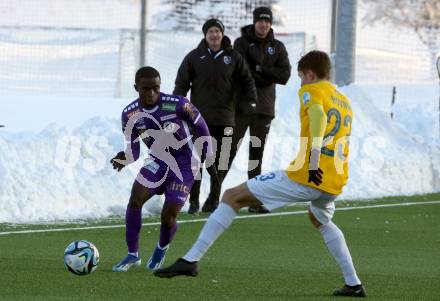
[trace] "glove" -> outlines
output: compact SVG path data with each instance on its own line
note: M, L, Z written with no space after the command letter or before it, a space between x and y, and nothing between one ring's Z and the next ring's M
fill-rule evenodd
M212 165L208 167L207 166L207 170L210 176L214 178L214 179L217 183L220 188L221 185L220 180L218 174L217 168L216 167L214 163L213 165Z
M309 175L308 179L308 183L312 182L316 185L319 186L322 182L323 172L319 167L319 159L321 151L320 149L314 149L312 148L310 152L309 161L309 169L308 171Z
M116 156L110 160L110 162L113 166L113 169L116 169L118 172L122 170L126 165L121 162L122 161L126 161L126 156L124 151L119 151Z
M322 178L323 172L319 167L318 170L310 170L308 171L309 175L308 179L308 183L313 182L314 184L318 186L322 183Z

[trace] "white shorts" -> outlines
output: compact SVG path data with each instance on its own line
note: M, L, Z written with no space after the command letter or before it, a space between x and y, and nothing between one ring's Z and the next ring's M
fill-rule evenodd
M335 210L334 200L336 199L337 195L330 194L314 188L300 184L288 178L284 170L278 170L280 171L271 172L261 175L247 181L247 186L250 191L268 210L272 210L278 208L297 202L311 202L309 207L312 213L321 224L325 224L331 221Z

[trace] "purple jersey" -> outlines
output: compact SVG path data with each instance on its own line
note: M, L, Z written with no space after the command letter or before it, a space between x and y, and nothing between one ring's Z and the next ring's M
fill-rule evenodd
M191 166L193 157L193 148L192 133L198 137L210 137L208 128L203 118L197 109L184 97L160 93L158 101L153 107L143 107L138 99L129 104L122 112L122 126L127 142L127 147L125 151L128 157L131 153L134 160L138 160L140 153L140 139L144 142L149 149L150 158L146 160L146 164L141 170L136 179L140 183L149 188L152 194L166 194L166 199L173 199L173 201L184 202L194 181ZM211 153L211 146L204 151Z
M130 145L134 160L138 160L140 151L139 136L150 150L150 154L160 160L154 145L155 141L166 147L166 151L170 153L180 164L190 164L192 154L191 127L197 136L210 136L209 131L203 118L197 109L184 97L171 95L160 93L159 99L156 105L148 108L142 107L138 99L129 104L123 111L122 116L122 129L128 137L127 141ZM128 130L126 125L132 126L130 136L130 127Z

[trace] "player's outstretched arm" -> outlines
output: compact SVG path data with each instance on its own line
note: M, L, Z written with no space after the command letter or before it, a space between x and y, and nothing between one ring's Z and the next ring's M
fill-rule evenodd
M203 117L194 105L190 103L186 98L181 104L181 105L177 111L178 115L184 120L188 122L192 128L197 138L198 137L211 137L208 127ZM203 161L205 157L209 163L213 163L215 160L213 151L212 146L213 144L211 139L208 139L207 143L203 143L202 149L196 151L199 151L199 155ZM218 183L220 185L218 174L215 164L212 164L206 168L211 177L213 177Z
M216 167L214 163L215 161L215 157L212 148L213 143L211 141L203 148L202 152L202 156L203 158L207 158L207 162L208 162L212 163L208 166L206 168L210 176L216 181L219 186L221 186L221 184L218 176L218 172ZM198 121L194 126L195 130L200 138L202 136L210 137L210 135L208 127L203 118L201 115Z
M218 176L218 172L216 167L214 163L215 159L212 147L213 144L211 140L203 149L202 152L202 157L208 159L207 161L211 163L210 165L206 167L207 170L210 176L216 181L219 186L221 186L221 184ZM199 120L194 125L194 129L199 137L203 136L210 137L210 135L208 127L202 116L200 116Z
M196 107L187 99L183 98L179 104L176 111L178 117L187 122L192 129L194 133L195 137L211 137L208 127L203 117ZM202 157L209 156L213 154L212 147L212 142L210 143L205 143L200 155L202 155Z

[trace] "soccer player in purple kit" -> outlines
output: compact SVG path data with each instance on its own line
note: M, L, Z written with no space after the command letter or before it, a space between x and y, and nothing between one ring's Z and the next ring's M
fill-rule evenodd
M125 216L126 226L126 241L128 248L128 255L113 267L114 272L125 272L132 267L141 265L141 259L138 252L139 235L141 228L141 213L143 204L155 195L165 194L165 200L161 214L160 239L147 264L148 269L156 271L162 264L170 244L177 230L176 218L187 198L194 181L193 168L198 171L198 167L191 167L200 163L198 158L201 154L213 157L209 130L203 118L196 108L184 97L165 94L160 92L161 79L158 71L151 67L142 67L136 73L134 87L139 94L139 98L129 104L122 112L122 129L126 138L127 146L125 150L118 153L111 161L113 168L118 171L139 158L140 154L140 141L144 142L149 149L149 157L145 160L145 164L140 170L133 184ZM190 128L197 137L203 138L200 150L193 151ZM217 177L216 167L213 165L207 169L211 176Z

